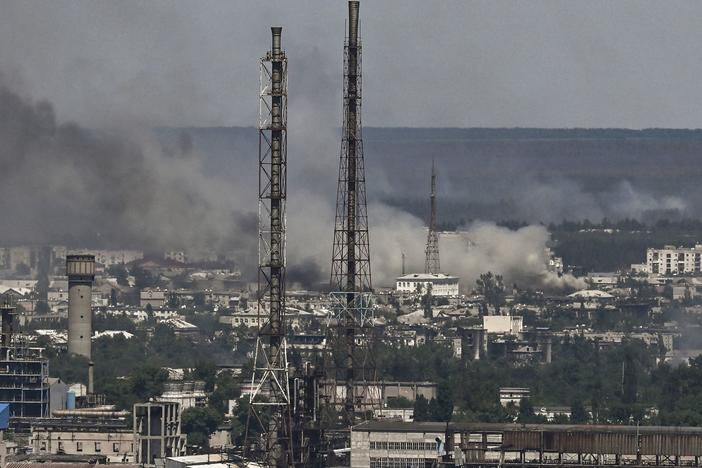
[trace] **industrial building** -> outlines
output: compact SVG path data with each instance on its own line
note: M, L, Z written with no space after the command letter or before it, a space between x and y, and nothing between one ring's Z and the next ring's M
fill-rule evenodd
M423 468L437 462L437 437L444 443L445 451L441 456L443 463L450 465L476 467L496 466L535 467L568 465L597 467L626 465L645 466L699 466L702 459L702 427L686 427L567 425L419 422L410 423L383 421L369 421L355 426L352 431L351 466L373 468L397 466Z
M696 244L694 247L690 248L667 245L660 249L651 248L647 249L646 260L647 273L657 275L686 274L700 273L702 266L702 244Z
M102 418L79 419L75 418L46 418L32 421L31 430L31 444L34 454L92 455L105 456L108 463L134 463L136 458L134 434L126 419Z
M437 384L432 382L400 382L368 381L366 382L358 382L354 387L354 401L358 411L367 410L371 408L386 408L394 399L404 398L412 402L421 396L429 400L437 398ZM324 380L319 383L319 397L336 407L341 408L346 396L346 388L343 383L330 380Z
M408 274L401 276L396 279L396 289L398 293L405 293L412 294L416 293L425 294L431 286L431 294L435 297L455 297L459 295L459 278L455 276L439 273L434 274L430 273L416 273L414 274Z
M0 402L9 403L9 414L16 422L21 419L47 417L49 413L50 395L50 388L48 370L48 359L44 357L42 348L30 347L24 342L13 339L15 308L4 299L0 309L2 329L0 344Z
M207 394L205 390L205 381L189 381L166 382L164 385L164 390L161 396L156 398L158 402L175 402L179 403L181 411L194 407L205 407L207 404Z

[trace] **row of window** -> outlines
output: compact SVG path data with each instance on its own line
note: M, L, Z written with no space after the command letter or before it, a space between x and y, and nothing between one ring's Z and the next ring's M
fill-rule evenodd
M370 441L370 450L399 450L404 451L408 450L425 451L436 450L436 442L396 442L374 441Z
M249 320L248 318L244 318L240 319L238 318L234 318L234 323L249 323ZM258 319L253 318L250 320L251 324L256 323L261 321Z
M80 441L77 441L75 447L76 452L84 452L84 443ZM94 453L100 453L102 450L102 446L101 442L94 442ZM115 454L120 452L120 443L112 443L112 450ZM64 441L58 441L58 451L66 451L65 442ZM41 441L40 448L41 451L47 451L47 441ZM130 451L133 451L133 444L130 444Z
M370 468L424 468L427 464L427 462L431 462L434 460L421 458L398 458L388 457L378 458L370 457Z

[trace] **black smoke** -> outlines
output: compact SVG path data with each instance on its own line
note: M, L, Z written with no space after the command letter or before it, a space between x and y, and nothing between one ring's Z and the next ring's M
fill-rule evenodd
M0 204L4 219L0 235L0 244L62 244L81 247L131 247L154 251L170 249L198 250L228 253L254 252L250 241L256 236L242 230L251 228L251 214L246 214L256 203L246 205L234 186L204 176L199 156L193 150L192 140L186 135L179 135L171 142L160 140L149 132L88 130L75 124L58 122L52 105L45 101L33 103L3 86L0 90Z

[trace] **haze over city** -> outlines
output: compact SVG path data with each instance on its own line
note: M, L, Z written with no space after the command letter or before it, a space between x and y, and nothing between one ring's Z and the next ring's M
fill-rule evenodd
M702 4L678 1L382 1L167 1L4 0L0 20L0 288L0 429L18 435L0 441L0 463L110 463L177 468L223 463L239 466L456 466L569 464L698 465L702 452L702 413L699 408L702 288L702 165L701 61L694 60L701 39ZM147 433L151 418L178 431L152 439Z

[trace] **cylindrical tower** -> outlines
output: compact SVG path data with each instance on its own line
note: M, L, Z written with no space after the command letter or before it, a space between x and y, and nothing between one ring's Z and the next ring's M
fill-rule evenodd
M92 313L91 306L92 286L95 273L95 257L91 255L66 255L66 270L69 286L68 315L68 348L69 354L75 354L91 358Z

